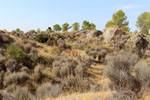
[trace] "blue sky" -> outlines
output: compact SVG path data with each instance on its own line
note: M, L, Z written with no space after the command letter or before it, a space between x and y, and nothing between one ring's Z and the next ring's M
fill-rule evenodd
M146 11L146 12L150 11L150 0L0 0L0 5L1 3L0 10L0 29L5 29L9 30L9 31L14 29L19 28L25 31L32 29L42 28L41 29L41 30L45 30L48 26L53 26L54 24L58 24L62 25L63 23L67 22L71 25L72 23L76 21L82 23L83 20L87 20L96 24L97 25L97 29L101 30L104 29L106 22L112 18L112 14L116 12L117 10L122 9L126 14L130 23L129 25L132 30L136 29L135 25L138 15Z

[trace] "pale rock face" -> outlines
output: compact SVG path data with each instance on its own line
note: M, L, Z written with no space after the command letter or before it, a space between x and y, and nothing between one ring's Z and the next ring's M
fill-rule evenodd
M147 40L147 37L145 35L141 34L138 34L132 37L127 41L126 45L133 47L137 47L137 45L138 43L141 47L142 48L144 49L149 46L147 45L149 44Z
M117 41L121 40L122 36L125 35L125 34L126 33L121 30L117 28L111 27L106 29L105 29L103 34L104 38L104 41L107 43L109 43L113 41Z

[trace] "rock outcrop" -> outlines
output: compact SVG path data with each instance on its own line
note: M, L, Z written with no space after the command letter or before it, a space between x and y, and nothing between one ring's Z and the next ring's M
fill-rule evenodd
M103 35L104 39L104 43L105 42L117 48L120 48L121 49L126 42L130 37L127 33L122 30L118 28L110 27L111 28L106 28L104 31Z

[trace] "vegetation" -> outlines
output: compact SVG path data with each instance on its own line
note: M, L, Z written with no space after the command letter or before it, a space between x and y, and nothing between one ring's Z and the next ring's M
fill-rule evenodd
M90 23L90 22L85 20L84 22L83 20L82 29L85 30L91 30L96 29L96 25L92 23Z
M48 27L46 31L47 32L49 33L54 31L52 29L51 27Z
M140 30L140 32L145 34L149 34L150 28L150 12L145 12L143 13L139 16L137 20L136 25Z
M41 34L41 29L39 27L37 30L38 35L40 32Z
M8 51L9 57L18 61L21 61L23 57L23 50L15 44L11 44L8 48Z
M20 28L17 28L16 31L17 33L21 32Z
M63 32L67 32L69 28L69 24L68 23L64 23L62 26L62 30Z
M38 88L36 94L38 98L39 100L39 98L44 99L48 98L49 96L49 98L54 97L55 97L59 96L60 90L59 85L53 85L49 83L46 83L44 84L40 87Z
M53 30L57 32L61 31L61 28L59 24L55 24L53 27Z
M78 22L76 22L72 24L72 30L75 31L79 31L79 28L80 26Z
M31 30L25 33L19 29L15 31L10 32L0 31L0 96L7 93L13 96L18 100L48 100L59 99L63 100L63 96L70 94L76 94L80 99L80 95L86 97L90 96L90 100L95 100L99 99L108 100L145 100L146 95L150 92L150 64L149 60L150 56L150 45L149 43L150 39L148 35L145 35L149 30L147 14L142 14L139 21L142 26L138 26L141 31L135 30L135 35L123 30L128 30L128 23L127 18L125 14L121 9L117 13L113 14L112 20L107 23L106 27L112 27L110 28L106 28L104 31L96 30L96 25L88 21L84 21L82 26L82 30L80 30L80 26L78 22L73 23L71 27L66 23L62 25L62 33L61 28L58 24L54 25L53 29L50 27L44 31L39 29L37 31ZM91 93L96 97L91 98ZM71 32L69 32L69 28L73 28ZM141 32L145 34L137 34ZM146 25L146 28L142 27ZM104 95L104 99L102 95ZM57 96L62 95L59 97Z
M123 11L122 10L118 10L117 12L113 14L112 19L112 20L107 22L106 27L116 26L123 29L127 31L131 31L130 30L128 26L129 22L127 21L127 17Z

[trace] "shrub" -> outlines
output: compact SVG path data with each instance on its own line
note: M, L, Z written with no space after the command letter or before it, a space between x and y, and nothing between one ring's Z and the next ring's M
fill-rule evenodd
M75 74L77 78L82 78L83 76L83 69L81 65L78 65L75 69Z
M14 84L7 86L6 91L10 93L12 93L16 90L17 86Z
M38 50L36 48L32 48L30 52L30 54L34 56L36 59L38 56Z
M15 91L13 92L14 96L15 94L16 100L33 100L33 96L32 95L26 88L18 87L17 87Z
M60 71L60 75L62 78L67 77L70 71L69 72L69 67L68 66L65 66L61 67Z
M146 86L144 87L150 86L150 65L142 61L138 63L137 63L134 68L135 68L136 77L142 84L142 86Z
M67 91L68 93L68 91L71 92L87 92L90 88L89 83L86 79L78 80L79 79L75 77L71 75L71 76L68 77L67 80L62 81L63 83L63 90Z
M122 91L121 91L111 95L108 100L137 100L136 94L134 92L130 91L124 91L126 90Z
M60 54L60 51L58 47L54 46L53 45L51 52L51 54L55 55L55 56Z
M23 51L20 47L15 44L11 44L10 46L9 44L8 51L9 57L18 61L21 61L23 57Z
M49 83L44 83L46 84L40 85L42 86L38 88L36 92L36 95L38 99L45 99L49 97L55 97L59 96L60 90L60 86L58 85L53 85Z
M17 83L15 84L24 83L28 78L29 80L29 75L23 72L16 72L18 73L9 74L9 75L4 77L4 85L6 86L10 84Z
M35 67L34 70L34 74L35 76L34 77L36 81L37 81L41 79L42 69L41 71L41 66L39 65Z
M28 54L28 52L29 54L32 48L32 46L29 42L27 45L26 43L23 47L24 52Z
M17 70L17 61L13 59L9 59L5 64L6 67L12 72Z
M131 75L132 69L133 71L133 66L131 65L134 65L138 60L138 56L134 56L136 55L130 52L127 52L123 51L121 52L117 55L114 55L108 58L107 62L108 64L106 68L104 73L105 73L106 76L110 79L113 84L113 86L117 89L126 88L135 89L135 87L138 88L137 86L139 86L139 84L136 84L139 82Z
M44 34L43 32L38 34L34 37L34 41L35 40L42 43L46 43L48 41L49 37L49 35L45 33Z

